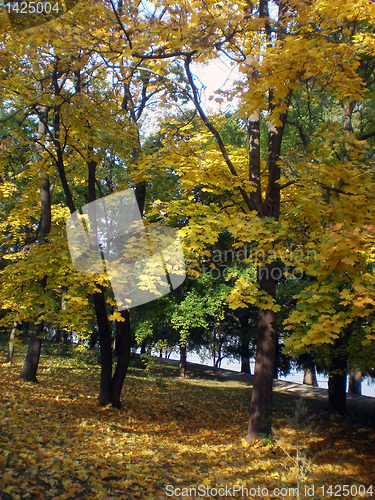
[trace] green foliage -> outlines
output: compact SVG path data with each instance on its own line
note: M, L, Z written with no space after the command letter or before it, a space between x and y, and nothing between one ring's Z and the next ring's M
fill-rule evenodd
M99 351L94 349L91 349L87 346L83 344L76 345L71 343L63 344L58 344L51 342L45 341L43 345L43 352L47 355L52 357L58 362L59 358L64 365L64 361L71 360L71 362L76 363L81 366L97 366L100 360Z
M151 354L153 350L159 351L167 348L168 346L167 342L163 341L159 341L151 344L148 352L141 354L140 358L144 366L145 372L153 378L154 378L158 386L162 386L164 383L163 376L164 378L163 363Z

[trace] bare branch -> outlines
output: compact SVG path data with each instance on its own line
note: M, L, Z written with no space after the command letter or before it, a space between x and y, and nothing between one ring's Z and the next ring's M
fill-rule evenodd
M54 191L55 182L57 178L59 175L59 174L58 170L57 170L54 175L52 181L50 185L50 196L52 199L53 189Z

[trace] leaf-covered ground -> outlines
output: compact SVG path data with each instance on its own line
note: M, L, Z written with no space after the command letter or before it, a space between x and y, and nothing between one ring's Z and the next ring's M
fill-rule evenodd
M270 440L245 447L243 438L247 425L251 388L236 382L224 382L195 378L179 379L174 368L168 368L150 375L140 368L131 367L123 391L124 409L99 408L96 401L99 377L99 367L76 357L58 356L50 346L50 355L42 355L38 374L39 384L26 383L18 378L25 351L24 347L17 345L17 354L11 368L4 364L0 365L2 383L0 391L0 499L136 499L151 500L177 498L174 493L181 493L183 498L193 498L194 487L198 498L243 498L242 490L233 492L233 485L249 489L249 496L244 489L244 498L297 498L296 490L287 490L298 485L300 498L322 498L321 485L365 485L367 490L352 488L352 496L336 495L347 498L371 498L369 487L372 481L375 498L375 434L370 415L352 414L345 420L331 420L317 401L308 401L302 420L298 446L296 430L287 420L294 415L295 400L291 395L275 394L274 428L280 443ZM312 466L304 471L303 450L308 446L305 458L313 458ZM315 485L314 495L306 497L304 488ZM297 450L303 454L299 468L295 462ZM314 428L309 429L310 419ZM326 493L325 498L333 497Z

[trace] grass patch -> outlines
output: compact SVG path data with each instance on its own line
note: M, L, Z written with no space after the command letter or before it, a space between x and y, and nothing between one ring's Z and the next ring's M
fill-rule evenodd
M17 346L13 366L0 365L2 382L0 392L0 499L131 499L150 500L176 498L165 494L177 488L217 488L238 485L248 488L267 488L270 495L275 488L296 487L295 465L275 441L271 440L244 447L243 438L246 431L251 394L251 388L240 382L223 382L206 379L179 379L177 367L163 367L162 384L138 367L130 367L123 391L124 409L98 408L97 403L100 370L97 364L83 361L73 353L60 355L52 345L44 346L38 373L39 384L26 383L18 378L26 350L22 344ZM299 479L302 487L316 485L314 498L322 498L318 488L322 485L369 485L375 469L373 452L375 439L369 416L353 414L346 419L330 421L320 402L306 401L306 416L314 421L315 433L304 433L302 423L298 445L302 452L309 446L307 455L314 458L309 477ZM297 447L295 431L288 419L294 415L295 397L290 394L275 393L273 425L284 448L294 458ZM288 495L273 496L279 499L297 497ZM213 490L202 498L215 498Z

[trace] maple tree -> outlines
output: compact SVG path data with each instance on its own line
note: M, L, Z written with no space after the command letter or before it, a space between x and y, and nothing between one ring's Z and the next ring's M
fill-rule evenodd
M3 46L4 52L13 54L9 63L13 70L11 74L5 74L1 83L7 90L11 107L23 117L36 117L43 129L43 133L21 137L21 142L37 145L38 156L30 154L21 170L14 175L24 175L35 184L40 174L54 176L53 187L57 184L57 199L52 209L56 214L53 222L58 225L65 222L67 214L75 211L75 204L95 200L95 190L102 192L96 176L96 168L99 158L104 158L109 149L116 155L120 148L123 159L130 151L134 133L121 107L115 117L108 101L117 100L105 79L106 74L90 55L90 49L81 49L82 39L71 41L72 32L67 30L67 44L60 50L61 44L56 41L56 24L41 28L27 44L19 43L22 38L9 38ZM63 326L69 326L83 335L87 329L87 295L92 294L103 346L102 351L103 357L111 357L110 338L104 293L102 286L107 284L106 279L83 279L87 286L77 285L82 278L72 268L67 247L65 227L54 227L49 237L48 247L43 249L48 258L45 262L46 275L52 275L51 284L48 279L43 287L51 299L38 306L42 312L39 323L41 330L36 338L36 354L33 360L33 374L23 373L29 380L35 380L39 356L43 321L49 320L58 325L54 315L56 308L51 294L64 295L65 307L61 313ZM11 227L11 216L4 223L4 228L15 241L20 240L21 251L11 256L16 263L5 268L4 280L19 273L22 267L28 267L28 290L35 290L29 297L32 307L26 308L22 298L23 284L18 280L10 285L14 290L3 289L10 296L4 305L11 315L17 312L17 320L24 321L29 319L30 312L40 299L40 290L32 285L36 275L35 268L31 267L31 256L36 250L25 245L46 239L46 234L35 228L35 235L31 241L19 235L19 205L15 208L16 224ZM118 404L124 375L123 362L131 348L128 344L123 350L113 380L114 392ZM24 205L23 223L28 233L33 230L33 222L27 219L36 216L35 201L29 216L27 210L33 201L30 191L19 195L30 202ZM109 381L112 386L112 359L103 372L100 398L111 398L111 391L103 397L109 369ZM3 185L2 194L6 197L10 189L16 190L16 186L8 182ZM3 177L8 177L9 159L6 155L3 159ZM34 65L23 68L18 62L24 58L30 58ZM17 128L8 132L12 140L17 137ZM80 288L81 297L74 297L74 288ZM72 310L66 302L73 303L75 316L72 322ZM89 179L86 194L84 187L85 177ZM43 258L43 254L39 252L34 262ZM7 146L7 154L11 155L11 148ZM13 143L13 149L21 145ZM105 174L105 164L101 172ZM23 303L17 305L20 298Z

